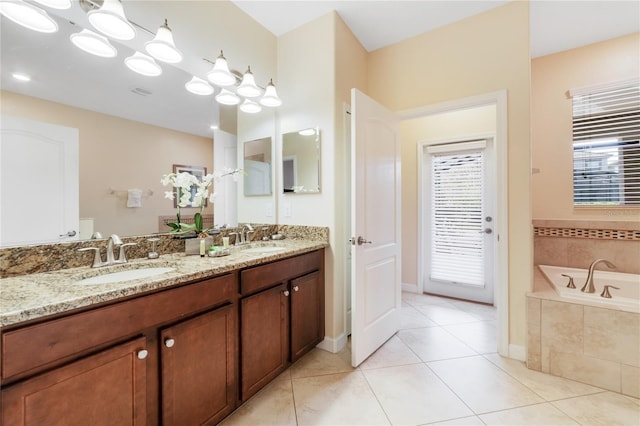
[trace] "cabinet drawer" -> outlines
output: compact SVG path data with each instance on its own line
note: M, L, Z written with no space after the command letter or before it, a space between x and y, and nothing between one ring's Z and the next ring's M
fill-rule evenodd
M246 269L241 272L241 294L245 296L270 287L274 285L310 272L320 269L322 265L322 251L313 252L286 259L268 264Z
M229 274L168 290L68 316L15 330L4 332L2 336L2 379L4 380L36 372L57 363L71 359L74 355L109 342L139 333L141 330L232 300L237 291L236 274Z

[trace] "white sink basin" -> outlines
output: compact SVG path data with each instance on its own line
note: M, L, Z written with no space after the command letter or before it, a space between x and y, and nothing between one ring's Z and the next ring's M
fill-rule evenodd
M268 246L264 246L266 247L256 247L250 248L243 250L244 253L257 254L268 253L272 253L282 251L287 249L283 247Z
M105 284L119 282L151 277L173 271L175 268L167 267L155 267L153 268L142 268L110 273L96 276L88 278L78 281L78 284L88 285L91 284Z

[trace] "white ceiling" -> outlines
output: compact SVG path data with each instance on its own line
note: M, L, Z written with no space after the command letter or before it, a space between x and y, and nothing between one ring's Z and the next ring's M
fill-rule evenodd
M65 15L60 15L60 32L55 35L44 35L21 28L2 17L0 23L1 83L2 89L176 130L208 137L212 134L208 126L218 120L218 107L211 97L198 97L185 92L184 83L194 74L202 74L192 68L206 66L198 55L186 58L181 67L162 66L165 71L161 78L143 77L131 72L123 64L124 58L132 53L131 46L119 45L118 58L111 61L89 55L76 49L68 40L69 33L77 31L77 26L87 26L85 13L75 6ZM413 1L384 0L378 1L254 1L232 0L243 10L276 35L280 35L333 10L337 11L366 49L371 51L501 5L507 2L482 0L468 1L417 0ZM631 33L640 31L640 0L623 1L535 1L531 3L531 55L535 57ZM130 20L142 23L147 18L156 23L154 3L128 0L123 3ZM17 70L34 74L34 78L27 87L9 76ZM183 52L201 52L196 46L182 44L185 40L176 35ZM193 12L204 3L189 1L182 8ZM141 44L143 38L152 36L143 32L134 42ZM152 94L141 97L139 88Z
M372 51L505 4L510 1L480 0L469 1L449 0L415 0L411 1L391 0L325 1L279 1L231 0L239 7L274 34L278 36L334 10L338 13L367 51ZM615 1L611 0L588 1L562 0L531 0L530 7L531 57L537 57L640 31L640 2L636 0Z

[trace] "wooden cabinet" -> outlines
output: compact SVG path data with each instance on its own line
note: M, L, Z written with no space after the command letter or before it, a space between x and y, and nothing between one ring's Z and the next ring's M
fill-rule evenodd
M2 390L2 422L5 426L22 425L36 426L45 425L93 425L144 425L146 421L146 358L148 354L145 337L141 337L103 351L75 362L6 388Z
M241 313L240 343L241 347L241 400L245 401L284 370L290 363L295 361L314 347L324 338L324 266L323 250L241 271L241 283L242 297L240 301Z
M161 330L161 342L162 420L162 425L194 425L215 424L235 408L236 398L236 308L233 304L223 307Z
M23 425L157 425L161 421L165 425L215 424L235 408L237 400L237 295L238 285L237 272L144 296L31 325L2 330L2 424L6 426Z

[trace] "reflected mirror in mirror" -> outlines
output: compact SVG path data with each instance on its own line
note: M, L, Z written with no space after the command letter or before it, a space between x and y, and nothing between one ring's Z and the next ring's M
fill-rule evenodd
M640 140L626 141L616 138L603 139L584 142L576 142L573 146L573 171L574 205L595 207L602 206L640 206Z
M269 137L246 142L244 144L244 164L243 168L245 173L244 180L244 196L260 196L272 194L271 183L272 145L272 139Z
M310 128L294 132L283 134L283 141L282 163L283 171L283 193L299 194L320 193L320 130L317 128Z

